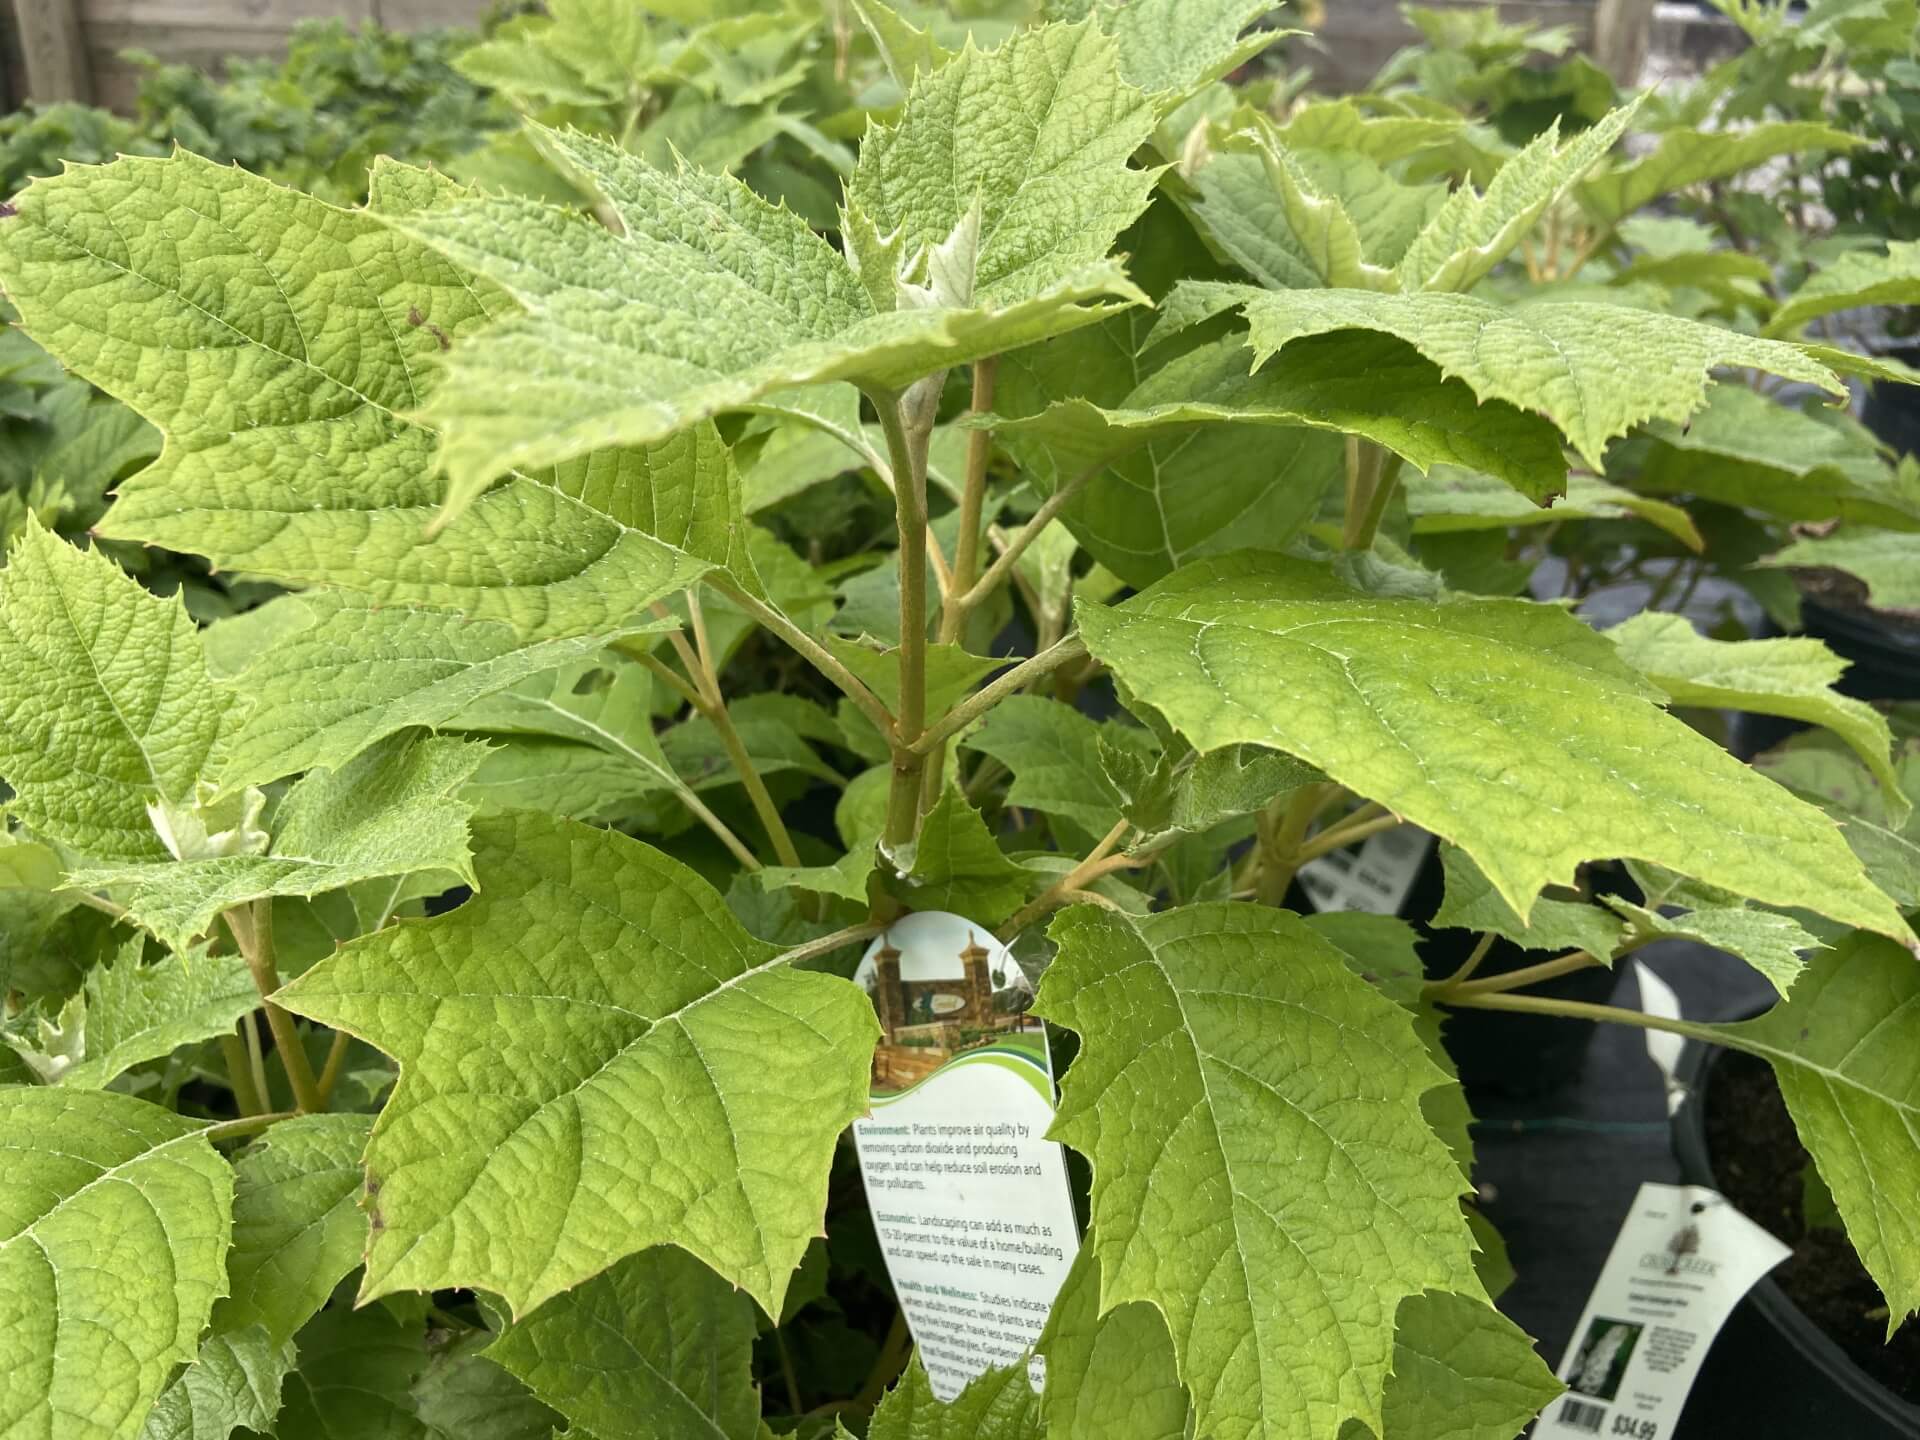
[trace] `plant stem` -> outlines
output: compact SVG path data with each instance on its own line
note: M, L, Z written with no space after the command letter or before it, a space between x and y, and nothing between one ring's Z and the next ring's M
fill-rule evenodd
M701 708L700 698L689 684L668 664L650 652L642 650L637 646L629 650L622 642L616 642L614 648L643 666L685 702L697 711Z
M236 1104L243 1115L255 1115L263 1112L264 1106L260 1099L250 1070L247 1050L237 1026L235 1032L221 1036L222 1053L226 1065L230 1087L234 1093ZM239 1027L250 1027L250 1017L242 1017Z
M795 964L830 953L843 947L879 935L885 927L875 922L864 922L795 946L775 958L778 964Z
M777 1323L771 1331L774 1341L790 1411L796 1417L805 1413L796 1372L789 1349Z
M1398 455L1393 456L1390 465L1388 453L1380 445L1350 435L1347 439L1347 504L1342 535L1342 549L1365 550L1371 547L1398 480L1400 466Z
M1022 661L956 705L924 732L915 746L908 748L924 751L956 733L1008 695L1037 679L1085 655L1085 646L1077 634L1066 637L1038 654Z
M1566 1018L1585 1019L1671 1033L1772 1058L1782 1053L1772 1047L1757 1045L1722 1027L1657 1016L1619 1007L1542 996L1484 993L1445 997L1442 1002L1456 1008L1488 1009Z
M1403 823L1398 816L1384 812L1384 807L1370 803L1337 824L1329 827L1302 844L1296 852L1296 866L1331 852L1359 842L1376 833L1394 828Z
M346 1031L336 1031L317 1083L318 1096L322 1109L327 1106L342 1069L351 1038Z
M1257 818L1259 866L1255 888L1262 903L1278 906L1284 903L1286 892L1303 860L1300 852L1306 834L1318 814L1342 792L1341 787L1330 784L1308 784L1289 795L1285 808L1276 816L1269 808Z
M827 649L776 608L753 596L729 576L717 573L708 577L708 581L743 609L760 625L776 635L811 663L861 710L885 738L891 738L895 730L895 718L874 693Z
M971 610L991 594L1034 541L1103 466L1095 466L1079 474L1048 497L1021 528L1007 539L999 555L980 578L960 599L959 604Z
M1604 963L1588 952L1580 950L1544 962L1477 980L1446 982L1432 992L1432 999L1447 1000L1463 995L1499 994Z
M270 899L231 908L223 915L260 993L267 1019L299 1110L310 1114L324 1108L316 1090L316 1082L293 1017L268 998L281 987L273 957L272 903Z
M849 1408L867 1409L876 1405L888 1386L906 1363L910 1352L911 1336L902 1309L897 1309L874 1364L860 1390L849 1404Z
M80 903L118 920L123 918L126 912L124 907L104 897L89 892L77 890L63 893L69 895Z
M1115 869L1131 868L1142 862L1133 857L1112 854L1133 826L1124 818L1114 826L1078 864L1005 922L996 934L1004 941L1009 941L1030 923L1062 904L1069 893L1081 889L1087 882Z
M1474 949L1463 964L1444 980L1431 987L1423 987L1423 992L1430 989L1436 993L1465 983L1478 969L1490 951L1496 937L1492 931L1482 933Z
M284 1111L251 1115L208 1125L198 1132L203 1137L211 1141L235 1138L262 1130L283 1120L294 1118L297 1112Z
M894 475L899 555L899 601L898 701L893 733L891 778L884 837L890 847L910 842L917 832L926 749L915 747L925 727L927 619L926 598L926 455L931 431L917 424L909 434L899 397L882 393L872 397L886 436Z
M257 1013L250 1013L241 1020L251 1082L256 1100L256 1110L265 1111L270 1099L270 1093Z
M698 596L691 588L686 596L695 642L694 661L698 668L694 678L699 697L694 706L714 726L781 865L798 869L802 862L783 819L730 716L721 688Z

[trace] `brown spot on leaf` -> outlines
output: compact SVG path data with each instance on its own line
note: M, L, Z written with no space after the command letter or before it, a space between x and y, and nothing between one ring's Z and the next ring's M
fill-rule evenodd
M426 323L426 318L417 306L411 306L406 317L407 324L411 327L417 328Z
M16 206L6 202L0 202L0 218L10 218L18 215L18 210Z

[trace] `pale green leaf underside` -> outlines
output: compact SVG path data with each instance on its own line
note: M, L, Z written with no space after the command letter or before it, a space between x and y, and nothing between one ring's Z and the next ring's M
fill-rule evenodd
M180 601L155 598L99 552L82 552L30 521L0 573L0 775L15 791L8 809L39 835L100 859L154 860L167 854L147 815L150 800L186 800L214 750L228 704L209 685L197 630Z
M1089 648L1202 751L1244 742L1284 750L1466 851L1521 918L1545 885L1570 883L1581 860L1638 857L1773 905L1796 906L1895 936L1908 933L1892 903L1869 884L1832 823L1655 706L1655 692L1620 661L1612 645L1564 612L1520 601L1463 599L1441 603L1364 597L1313 564L1281 557L1239 555L1195 564L1115 609L1082 605L1077 614Z
M1100 1312L1100 1263L1093 1247L1083 1245L1061 1287L1036 1348L1048 1362L1043 1406L1049 1440L1185 1440L1191 1406L1179 1377L1171 1340L1161 1314L1147 1303L1131 1302Z
M364 749L400 729L444 726L472 703L527 679L593 655L616 637L660 628L664 621L636 621L634 627L548 640L524 640L507 624L469 619L457 612L376 605L365 599L332 591L286 596L211 629L207 646L216 665L230 655L234 672L222 678L252 697L252 709L225 746L221 780L228 790L319 767L338 769Z
M0 279L32 334L65 363L157 424L168 437L160 460L124 483L99 533L205 555L219 566L289 582L340 585L392 602L446 606L531 631L623 623L709 567L553 486L519 479L487 495L432 545L420 542L441 495L433 433L409 417L440 380L442 346L487 320L486 299L465 276L367 211L342 211L242 171L180 153L168 160L126 159L36 182L0 230Z
M755 1316L748 1298L680 1249L662 1246L624 1259L514 1325L485 1352L584 1432L605 1440L755 1440L762 1434L759 1397L751 1379Z
M449 914L354 941L279 993L287 1008L367 1039L399 1060L402 1074L366 1153L373 1227L363 1296L460 1284L496 1291L521 1315L634 1251L669 1242L689 1250L776 1313L790 1273L821 1221L829 1159L840 1129L863 1110L875 1023L868 998L845 980L772 966L773 949L745 933L710 886L659 852L618 834L524 813L475 825L476 896Z
M340 1280L358 1265L367 1243L368 1222L358 1207L364 1177L359 1163L373 1118L363 1115L331 1114L296 1117L278 1124L235 1159L232 1248L226 1261L231 1292L216 1305L213 1320L216 1331L238 1331L259 1324L276 1344L291 1339L321 1307Z
M1353 974L1339 952L1293 916L1259 907L1209 903L1137 919L1083 906L1066 911L1050 929L1060 953L1043 978L1036 1010L1082 1036L1051 1135L1089 1155L1094 1171L1090 1244L1101 1261L1101 1306L1145 1300L1164 1314L1202 1432L1225 1439L1327 1436L1349 1417L1378 1427L1399 1298L1429 1288L1479 1294L1458 1197L1465 1181L1421 1112L1421 1095L1442 1081L1406 1013Z
M1769 1058L1801 1137L1835 1200L1858 1255L1888 1300L1888 1335L1920 1306L1920 1216L1911 1199L1920 1189L1920 965L1901 947L1875 936L1857 935L1809 959L1790 999L1756 1020L1723 1029L1729 1041Z
M1589 464L1600 469L1607 442L1649 419L1683 421L1704 402L1713 369L1734 366L1756 367L1842 396L1844 388L1830 370L1790 344L1751 337L1663 313L1588 302L1541 301L1509 309L1477 296L1446 293L1389 294L1360 290L1266 291L1207 282L1188 282L1177 289L1172 301L1186 313L1242 308L1249 321L1257 365L1302 338L1344 330L1374 330L1401 338L1485 401L1501 401L1550 418Z
M392 736L335 771L314 771L293 784L275 816L269 853L83 869L68 878L77 887L110 891L125 906L129 918L178 951L209 931L221 911L269 895L310 896L375 879L433 871L470 881L466 835L471 806L456 798L486 753L478 744L451 738L422 738L417 733Z
M997 434L1046 445L1058 484L1159 439L1207 425L1309 426L1372 439L1424 471L1436 464L1458 465L1492 474L1538 500L1564 486L1567 473L1558 437L1550 425L1505 403L1482 404L1462 382L1446 380L1408 347L1381 336L1355 333L1302 344L1297 352L1254 372L1245 343L1232 336L1197 349L1156 371L1118 403L1104 407L1078 397L1060 401L1034 416L992 421ZM1243 433L1230 442L1251 449L1269 448L1269 440Z
M140 1434L141 1440L226 1440L236 1428L263 1435L270 1434L279 1408L282 1383L297 1361L292 1343L272 1344L263 1328L254 1326L235 1333L215 1333L202 1344L197 1359L172 1382L147 1417Z
M136 1436L176 1365L191 1361L215 1297L224 1292L233 1185L229 1169L191 1121L143 1101L108 1091L15 1087L0 1089L0 1152L8 1182L0 1188L0 1399L0 1434L60 1436L62 1440L116 1440Z
M1648 612L1636 616L1606 632L1626 660L1662 688L1675 705L1719 708L1783 716L1827 727L1847 743L1882 782L1897 819L1909 809L1890 761L1892 738L1886 720L1869 705L1833 690L1848 664L1819 641L1800 637L1733 642L1713 640L1699 634L1685 616ZM1913 550L1915 567L1920 570L1920 538L1906 537Z
M180 1046L232 1033L235 1022L258 1007L259 994L244 960L236 954L174 953L151 965L141 963L142 942L136 938L111 961L89 969L84 986L85 1058L57 1077L62 1085L99 1089L134 1065L166 1056Z
M1677 937L1701 943L1739 957L1766 978L1782 996L1787 995L1803 968L1802 952L1825 948L1818 939L1787 915L1739 906L1705 906L1671 917L1612 896L1605 902L1633 925L1636 940Z
M1779 567L1830 568L1851 574L1866 584L1871 602L1879 608L1920 612L1920 534L1855 527L1821 537L1799 539L1759 563Z

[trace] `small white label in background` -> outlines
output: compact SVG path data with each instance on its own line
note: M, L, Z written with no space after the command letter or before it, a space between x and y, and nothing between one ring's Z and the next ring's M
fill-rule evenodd
M1667 1104L1670 1116L1676 1113L1686 1098L1688 1088L1678 1075L1687 1041L1677 1034L1649 1029L1644 1032L1648 1054L1660 1072L1667 1092ZM1676 1020L1682 1017L1677 993L1642 962L1636 959L1632 963L1639 989L1642 1010L1647 1014Z
M1044 1024L1026 1014L1033 990L1006 947L965 919L938 911L906 915L872 944L853 978L872 995L883 1032L870 1081L870 1114L852 1127L878 1241L936 1397L950 1402L978 1373L1019 1360L1037 1338L1080 1244L1060 1145L1042 1139L1054 1117L1055 1093ZM1028 1371L1036 1392L1042 1387L1038 1357Z
M1557 1370L1569 1392L1550 1406L1533 1431L1535 1437L1619 1436L1631 1440L1666 1440L1671 1434L1703 1359L1731 1311L1752 1285L1792 1252L1709 1188L1643 1183Z
M1429 850L1431 834L1413 825L1399 825L1371 836L1356 849L1337 850L1302 865L1297 876L1318 913L1354 910L1391 916L1399 911Z

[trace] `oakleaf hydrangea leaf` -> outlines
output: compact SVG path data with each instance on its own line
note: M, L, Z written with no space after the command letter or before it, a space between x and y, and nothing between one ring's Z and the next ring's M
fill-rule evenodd
M236 954L174 953L151 965L142 963L144 940L136 938L121 948L113 960L88 970L78 1005L78 1018L83 1019L84 1058L55 1076L60 1084L99 1089L134 1065L167 1056L178 1047L232 1032L237 1021L258 1007L259 993L244 960Z
M1244 64L1290 32L1262 28L1243 34L1249 25L1278 7L1266 0L1101 0L1089 9L1099 26L1115 38L1120 75L1127 83L1155 97L1162 111Z
M221 910L272 895L309 896L374 879L420 872L445 872L449 881L470 880L466 828L472 807L456 797L486 753L480 745L452 738L422 738L415 732L391 736L335 771L314 771L293 784L275 815L268 852L82 870L70 876L70 884L118 894L129 918L178 951L209 931Z
M604 1440L756 1440L764 1434L751 1368L756 1316L747 1297L683 1251L669 1246L631 1255L510 1327L485 1353L581 1430Z
M1846 253L1819 269L1779 307L1766 326L1766 334L1778 336L1790 335L1821 315L1869 305L1910 305L1920 301L1920 240L1893 241L1882 251L1858 250Z
M273 1344L262 1327L252 1326L234 1333L215 1333L202 1344L198 1357L168 1387L145 1420L140 1440L225 1440L237 1429L272 1435L284 1379L295 1365L296 1355L291 1342Z
M93 857L133 861L164 859L168 855L147 814L150 801L186 803L214 751L229 701L210 686L198 634L181 601L156 598L98 552L83 552L29 521L0 576L0 776L14 789L9 810L38 835Z
M1095 837L1102 835L1118 820L1122 797L1099 763L1103 728L1076 710L1037 696L1008 696L963 737L965 747L997 759L1013 773L1004 803L1070 819Z
M990 929L1004 920L1028 898L1029 873L1003 852L982 817L956 786L949 785L935 805L922 817L917 839L894 856L898 870L889 887L908 908L951 911Z
M1890 760L1892 737L1885 719L1869 705L1838 693L1833 687L1848 665L1818 640L1796 637L1741 641L1717 641L1701 635L1683 615L1646 612L1606 631L1625 659L1663 689L1674 704L1778 715L1829 728L1855 751L1883 785L1897 818L1909 808ZM1910 539L1916 566L1920 569L1920 541Z
M995 1440L1039 1440L1043 1434L1041 1398L1032 1389L1024 1363L992 1368L975 1377L950 1404L937 1398L918 1352L905 1372L876 1408L868 1433L868 1440L968 1440L991 1436Z
M1312 563L1278 556L1238 555L1196 563L1118 607L1079 606L1079 624L1090 650L1200 751L1251 743L1283 750L1466 851L1522 919L1544 886L1571 883L1578 862L1590 859L1641 858L1773 905L1796 906L1897 937L1909 933L1891 902L1872 886L1830 822L1656 707L1657 692L1620 660L1614 647L1568 614L1524 601L1461 599L1438 602L1364 596Z
M264 782L317 767L337 770L374 743L404 728L445 726L471 704L529 678L593 655L614 638L657 628L658 621L564 638L526 641L507 624L469 619L458 612L373 604L363 597L320 591L280 597L257 609L218 624L206 633L210 659L226 681L253 698L246 718L227 740L221 774L226 787Z
M1459 1197L1466 1184L1421 1112L1421 1095L1442 1081L1407 1013L1352 973L1342 955L1294 916L1262 907L1204 903L1137 919L1083 906L1064 911L1049 930L1060 951L1043 978L1035 1011L1081 1035L1081 1052L1065 1078L1053 1136L1089 1155L1094 1170L1090 1243L1101 1263L1101 1308L1144 1300L1164 1315L1201 1432L1224 1439L1326 1436L1354 1417L1378 1431L1398 1300L1429 1288L1479 1295Z
M9 1180L0 1189L0 1355L0 1434L73 1436L73 1440L132 1440L177 1366L193 1360L213 1302L226 1288L224 1264L230 1229L232 1174L193 1121L141 1100L109 1091L17 1087L0 1089L0 1146Z
M1360 290L1261 291L1209 282L1191 282L1178 287L1171 301L1175 321L1239 305L1249 319L1256 365L1305 337L1358 328L1395 335L1486 401L1497 400L1547 416L1589 464L1599 470L1607 441L1652 418L1682 422L1705 401L1711 370L1734 365L1760 369L1840 395L1845 389L1832 371L1792 345L1756 338L1660 312L1582 301L1539 301L1510 309L1478 296L1448 293L1390 294Z
M1767 566L1833 569L1855 576L1866 585L1871 603L1878 608L1920 613L1920 538L1911 533L1852 526L1828 535L1798 539L1759 563Z
M1493 933L1529 950L1552 951L1581 950L1609 962L1624 937L1624 926L1614 914L1593 904L1547 896L1537 898L1524 918L1505 900L1466 852L1450 844L1440 847L1444 876L1444 899L1432 922L1438 928L1461 928Z
M367 1243L368 1222L356 1205L364 1179L359 1159L367 1141L372 1118L360 1114L304 1115L280 1122L238 1156L234 1165L233 1242L226 1261L231 1293L216 1305L212 1321L217 1332L240 1333L253 1326L261 1326L275 1344L291 1339L324 1304L336 1285L359 1264Z
M1144 206L1154 177L1125 163L1153 124L1146 98L1118 81L1112 41L1085 25L1027 29L989 53L968 49L916 83L897 122L868 136L847 192L850 261L784 209L776 209L729 176L655 169L616 146L574 133L535 129L535 138L560 167L599 195L624 234L528 199L475 199L391 222L508 291L525 310L450 354L449 375L425 409L447 432L445 462L459 486L514 466L550 464L604 445L655 442L705 417L758 403L779 389L842 379L891 391L964 360L1016 347L1101 318L1111 301L1141 298L1107 254L1113 238ZM964 248L964 283L902 299L912 267L941 255L962 230L976 242Z
M621 622L711 568L549 486L520 480L487 496L434 546L419 543L441 487L433 472L434 433L407 417L434 386L444 345L486 319L486 302L468 277L364 211L342 211L242 171L180 153L167 160L124 159L103 167L81 167L35 185L0 232L0 275L27 328L65 363L160 426L168 438L161 460L124 483L99 533L207 555L217 565L287 581L340 584L395 601L448 605L531 629Z
M520 1380L483 1353L492 1336L481 1331L435 1353L413 1387L416 1412L431 1434L462 1437L466 1440L549 1440L565 1426L561 1416L534 1396Z
M1093 1246L1082 1246L1061 1287L1036 1348L1047 1362L1043 1408L1050 1440L1185 1440L1191 1407L1178 1373L1172 1342L1160 1313L1148 1303L1128 1302L1100 1312L1100 1263Z
M1687 510L1583 473L1568 474L1564 491L1549 507L1536 504L1492 476L1450 466L1436 466L1428 474L1402 472L1400 486L1415 535L1559 524L1565 520L1639 518L1667 532L1696 552L1704 551L1705 543Z
M1778 122L1754 126L1742 131L1673 129L1663 133L1652 153L1589 178L1578 190L1579 204L1601 223L1617 222L1656 199L1690 185L1738 174L1778 156L1849 150L1863 143L1863 138L1815 122Z
M1738 905L1700 905L1678 916L1665 916L1656 909L1635 905L1619 897L1608 896L1605 902L1631 925L1635 944L1662 938L1682 938L1730 953L1747 962L1770 982L1781 995L1787 995L1803 967L1802 953L1825 948L1822 942L1788 915Z
M1511 1440L1565 1388L1546 1366L1523 1331L1493 1307L1477 1298L1432 1290L1401 1300L1396 1321L1393 1372L1386 1385L1381 1440Z
M1620 107L1561 145L1557 120L1499 169L1483 195L1469 182L1461 183L1400 259L1395 274L1402 290L1466 292L1524 241L1542 215L1605 155L1624 132L1637 110L1637 103Z
M680 1244L776 1313L790 1273L822 1221L828 1165L839 1131L863 1110L875 1022L865 993L837 977L782 968L772 947L747 935L714 890L684 866L626 836L526 813L475 824L476 896L447 914L356 940L278 993L287 1008L368 1040L399 1060L402 1075L366 1151L371 1238L363 1296L460 1284L494 1291L520 1315L639 1249Z
M1910 1201L1920 1190L1920 967L1902 947L1875 936L1858 934L1809 959L1789 999L1755 1020L1728 1027L1701 1027L1705 1038L1724 1040L1769 1059L1801 1138L1831 1192L1859 1257L1888 1300L1888 1336L1920 1306L1920 1215Z
M300 1362L283 1389L283 1410L274 1430L280 1440L435 1440L418 1418L411 1388L428 1363L423 1330L396 1317L384 1307L370 1306L355 1310L338 1307L322 1312L302 1330L296 1341Z

